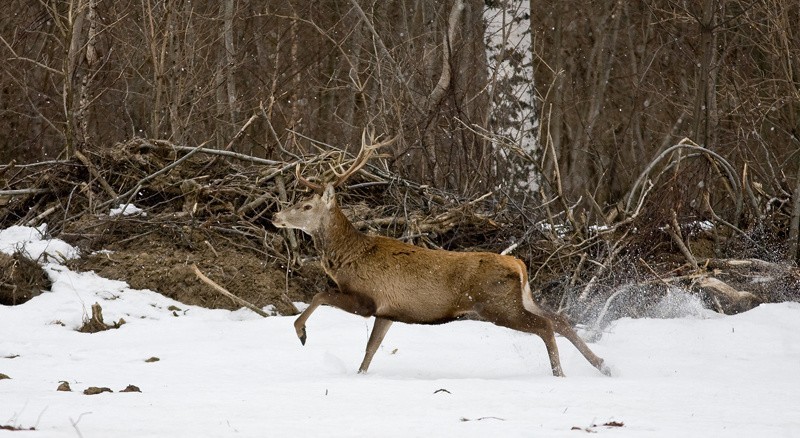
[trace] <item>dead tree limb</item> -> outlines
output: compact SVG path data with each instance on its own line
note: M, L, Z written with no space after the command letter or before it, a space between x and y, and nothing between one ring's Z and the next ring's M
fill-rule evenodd
M203 274L196 265L192 264L192 268L195 274L199 279L213 288L213 289L229 298L239 305L246 307L263 317L268 317L270 316L261 309L249 302L233 294Z
M192 152L196 150L201 153L212 155L218 155L237 159L263 165L270 165L268 166L284 164L283 162L255 157L227 150L223 150L210 148L200 147L199 149L196 147L176 145L166 140L155 140L154 143L166 146L178 151ZM246 126L242 128L243 130ZM206 141L203 145L207 143Z
M760 302L761 300L756 296L750 292L746 291L741 291L714 277L708 276L703 276L698 279L696 285L709 291L713 294L722 296L736 303L745 300L750 300Z
M690 265L696 270L698 269L698 264L696 259L686 244L683 240L682 235L675 210L672 210L672 215L670 224L666 227L666 231L670 236Z
M730 163L717 153L694 143L689 138L684 138L681 142L667 149L654 158L636 180L628 193L625 204L625 213L630 214L634 196L640 191L640 187L649 179L650 172L665 158L673 152L680 149L687 149L699 152L704 155L710 160L713 159L722 166L726 177L730 185L729 189L734 200L735 204L735 217L738 217L742 209L743 197L741 186L737 177L736 172ZM638 203L641 204L641 198L647 194L642 192Z
M258 114L254 113L233 137L223 150L227 152L227 151L231 151L230 150L235 141L242 137L247 128L258 118Z
M97 169L89 159L83 153L76 149L74 152L75 157L84 164L89 171L92 176L97 179L103 189L112 199L118 196L114 190L109 184L103 176L99 173Z
M38 188L28 188L26 189L20 189L0 190L0 196L13 196L35 194L39 194L50 193L51 191L50 189Z

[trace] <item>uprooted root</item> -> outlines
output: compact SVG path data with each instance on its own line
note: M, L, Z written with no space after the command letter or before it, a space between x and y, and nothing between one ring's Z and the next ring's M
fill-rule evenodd
M91 306L91 315L78 330L79 332L86 333L95 333L111 329L116 329L125 323L124 319L120 319L119 321L109 325L104 322L102 313L102 309L98 302Z

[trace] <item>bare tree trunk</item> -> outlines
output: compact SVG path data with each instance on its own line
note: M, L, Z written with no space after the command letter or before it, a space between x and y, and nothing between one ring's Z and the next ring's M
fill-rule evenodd
M800 60L797 54L797 49L800 45L796 23L792 24L792 20L789 16L787 4L776 1L768 6L776 13L776 26L778 30L774 34L780 56L783 76L790 93L800 99L800 82L796 79L800 73ZM794 263L800 262L800 207L800 154L795 152L795 162L797 167L795 174L795 186L792 196L792 212L790 218L790 226L789 245L787 257L787 261ZM800 106L794 105L788 105L788 110L786 116L788 126L795 126L800 130L800 121L797 110ZM797 133L788 140L797 148L800 144Z
M226 98L225 75L224 71L225 65L225 58L224 54L220 53L216 65L216 70L214 74L214 90L216 113L216 119L214 135L215 148L222 149L226 144L227 133L231 130L226 116L228 107Z
M592 86L589 96L590 100L583 113L583 125L579 130L577 141L570 149L569 172L567 173L571 186L577 187L585 186L592 174L591 157L590 151L594 137L594 130L600 118L601 111L606 101L606 93L608 89L616 50L622 14L621 7L616 1L609 1L606 5L605 16L601 18L595 32L600 34L593 48L591 60L593 65Z
M181 53L186 51L185 46L182 51L181 49L187 38L179 39L176 30L179 21L178 17L185 16L188 21L191 16L190 12L184 15L179 14L177 6L175 13L169 15L169 20L167 24L168 33L166 37L168 41L170 63L172 67L167 79L167 86L169 117L169 122L172 141L178 144L185 144L183 124L180 115L180 107L183 96L181 91L183 79L180 73L183 69L186 61L182 58Z
M299 76L295 75L292 80L293 87L292 85L290 92L290 100L291 114L289 122L290 128L294 129L300 118L300 110L298 102L299 96ZM293 13L291 20L289 33L291 42L290 53L290 65L296 65L298 61L299 39L298 19L296 13Z
M435 133L435 114L437 107L441 104L444 97L451 84L451 50L455 45L456 35L460 28L460 22L465 6L463 0L455 0L449 15L448 25L442 43L441 72L437 83L427 99L427 117L425 131L424 147L430 167L430 178L435 185L440 182L439 168L437 164L437 157Z
M225 64L227 100L231 125L233 128L239 119L237 108L237 103L235 79L234 75L235 69L235 54L233 25L234 17L234 0L225 0L224 5L224 37L226 66Z
M156 12L153 5L150 0L146 0L142 5L143 11L143 19L145 22L145 32L146 42L149 53L149 60L152 66L152 105L148 105L148 110L150 117L149 135L153 138L157 138L162 124L162 102L166 94L165 79L166 48L167 40L166 36L158 34L156 19ZM171 4L165 4L164 9L165 18L168 22L170 19Z
M717 44L716 22L717 17L716 10L719 0L705 0L700 24L702 55L700 69L698 76L694 114L695 118L694 135L696 140L700 145L713 149L715 136L713 119L716 111L716 83L717 55L718 51Z
M800 233L800 155L797 155L796 161L798 165L796 175L796 183L792 198L793 199L792 212L790 220L790 226L789 245L787 257L788 261L793 262L797 262L800 255L798 252Z
M80 96L75 118L79 129L80 138L83 143L90 142L90 137L88 127L90 115L89 112L89 107L92 96L91 90L98 59L96 44L97 31L96 0L88 0L86 21L90 24L86 44L85 56L86 62L86 68L81 81Z
M357 15L353 14L352 22L354 23L353 34L350 42L351 62L344 67L347 69L348 80L352 85L352 92L346 95L346 104L343 115L344 125L344 139L351 139L356 138L356 116L359 110L359 103L364 104L366 98L362 80L360 78L361 59L364 42L364 25Z
M554 52L556 57L554 65L554 75L551 94L553 95L547 100L547 108L543 108L542 113L550 115L547 128L549 135L541 140L546 142L551 140L553 149L559 154L562 149L562 126L564 122L562 115L563 108L562 103L563 89L565 85L564 58L564 53L562 47L562 42L564 30L560 11L557 11L555 15L554 44L555 42ZM553 156L553 161L554 165L558 165L557 160ZM559 2L556 7L560 9L564 7ZM541 149L547 149L546 144Z
M64 77L62 91L62 100L66 126L65 130L66 144L65 154L67 158L71 157L76 146L76 125L74 101L76 93L74 81L76 69L79 63L79 58L83 44L83 27L88 9L84 0L73 0L69 4L65 25L67 37L69 41L63 67Z

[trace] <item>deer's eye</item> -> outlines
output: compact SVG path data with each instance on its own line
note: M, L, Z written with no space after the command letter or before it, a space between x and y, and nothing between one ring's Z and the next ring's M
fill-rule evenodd
M307 204L303 206L303 210L306 211L310 210L311 208L312 210L312 205L308 204Z

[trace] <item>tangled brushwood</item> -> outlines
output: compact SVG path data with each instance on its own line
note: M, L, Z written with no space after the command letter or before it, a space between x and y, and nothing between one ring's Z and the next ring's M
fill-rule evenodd
M10 255L0 253L0 305L15 305L23 303L40 294L42 290L50 289L51 282L39 264L18 251Z
M506 196L502 190L468 198L406 180L393 173L381 157L373 159L340 189L340 203L357 228L432 248L509 252L526 261L537 300L597 330L613 317L669 314L664 306L686 296L708 308L727 313L740 312L762 303L800 298L800 272L786 257L791 215L789 198L781 194L769 193L712 152L686 141L658 155L642 174L623 202L605 208L591 201L592 211L582 211L544 188L536 196L520 200ZM299 233L274 228L269 219L280 207L307 195L297 180L295 169L300 164L309 180L328 181L355 159L342 150L330 149L315 155L282 161L261 159L227 151L137 139L111 147L77 154L70 160L0 166L0 226L48 224L49 233L78 247L83 257L70 262L72 267L127 281L132 287L153 289L185 303L236 309L239 304L198 279L193 265L231 293L261 308L269 306L278 314L295 314L294 301L307 301L313 294L334 287L316 262L312 243ZM696 182L697 169L702 169L704 185ZM16 280L3 277L3 287Z

